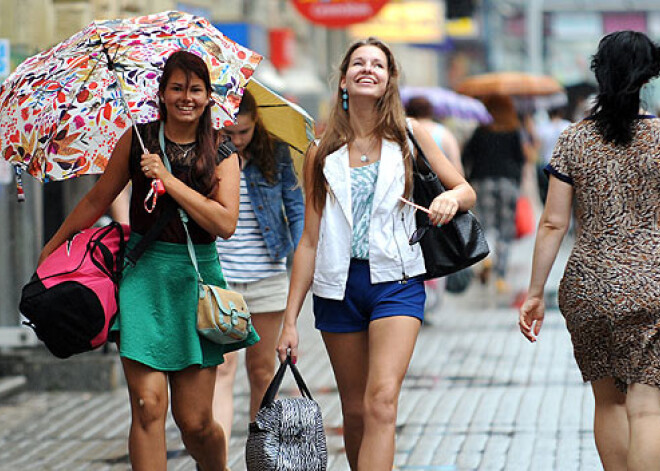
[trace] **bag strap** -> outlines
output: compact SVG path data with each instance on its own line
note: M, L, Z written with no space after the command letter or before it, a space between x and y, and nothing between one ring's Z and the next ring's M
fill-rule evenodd
M125 261L131 266L135 265L137 261L142 255L150 244L156 239L175 214L175 206L171 205L166 205L160 216L156 222L147 232L131 251L125 254Z
M198 268L198 264L193 243L190 236L187 224L188 220L188 215L182 208L178 207L177 209L186 234L187 242L187 247L190 258L196 272L200 290L202 289L201 286L204 282ZM164 125L161 120L159 131L159 142L163 156L164 165L168 171L171 171L171 165L168 157L166 151L164 133Z
M288 366L290 368L293 374L299 390L303 397L313 400L312 396L299 371L295 365L291 362L291 358L288 354L285 362L281 364L266 392L261 403L260 408L263 408L273 403L281 385L285 373Z

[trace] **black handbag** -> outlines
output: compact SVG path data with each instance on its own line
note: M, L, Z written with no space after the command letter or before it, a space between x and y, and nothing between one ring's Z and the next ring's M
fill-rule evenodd
M445 276L468 267L485 258L489 253L489 248L482 227L474 215L470 211L458 212L450 222L439 227L431 224L426 213L418 210L416 214L417 229L410 238L410 246L419 241L424 258L426 270L425 279L430 279ZM408 129L408 134L417 152L417 156L413 160L413 200L417 204L428 208L436 196L445 191L444 187L430 165L420 146L412 132Z
M292 364L289 356L286 362L282 363L267 390L254 420L250 425L246 447L246 463L248 471L325 471L327 466L327 447L320 407L313 399L296 366ZM287 368L291 369L302 397L275 399Z

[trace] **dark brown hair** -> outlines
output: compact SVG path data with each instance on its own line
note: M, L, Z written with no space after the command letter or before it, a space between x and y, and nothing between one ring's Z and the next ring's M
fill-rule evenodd
M595 73L599 89L591 115L595 122L596 127L606 142L611 142L616 145L626 145L631 143L634 135L634 123L638 116L640 101L640 89L647 82L660 74L660 52L656 44L642 33L633 31L619 31L603 37L600 42L596 54L592 57L591 68Z
M256 165L264 177L269 183L273 184L277 181L276 172L276 164L274 152L274 142L275 138L267 131L258 113L258 106L253 96L249 91L245 90L239 108L238 115L247 115L254 123L254 132L251 140L246 147L246 151L250 154L250 161Z
M412 190L412 167L411 154L407 137L405 115L399 92L398 82L399 78L399 71L393 54L389 47L377 38L369 38L355 42L348 48L339 67L340 80L338 80L334 103L331 109L326 128L321 138L314 160L306 158L305 165L312 165L312 178L311 203L319 212L323 209L327 192L327 182L324 177L323 170L326 157L341 147L351 142L356 137L350 124L348 111L342 108L342 91L340 85L341 79L346 76L352 54L359 48L365 46L374 46L380 49L386 55L389 78L384 95L376 102L376 122L372 132L379 139L388 139L397 143L400 147L403 155L405 171L405 181L404 196L409 195Z
M498 95L490 95L483 98L482 101L493 118L493 122L485 127L496 132L508 132L520 129L521 124L516 111L512 98L508 96Z
M211 116L211 103L209 103L200 117L197 129L197 158L191 170L190 176L193 185L199 192L208 197L212 196L217 191L218 181L215 174L217 152L216 139L216 134L212 127ZM164 95L168 83L174 71L181 70L186 76L188 82L193 74L203 81L209 96L212 89L208 68L205 62L195 54L183 50L179 50L170 55L165 64L159 86L159 96ZM167 111L165 106L161 101L159 105L162 121L167 122Z
M426 97L420 96L415 96L410 98L405 108L407 116L414 118L427 119L431 119L433 116L433 108L431 103Z

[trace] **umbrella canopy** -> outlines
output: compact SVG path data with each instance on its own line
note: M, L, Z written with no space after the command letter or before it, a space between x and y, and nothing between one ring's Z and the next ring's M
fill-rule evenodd
M474 120L480 123L485 124L492 122L492 118L481 101L466 95L459 94L451 90L441 87L402 87L400 90L401 97L405 105L412 98L418 96L424 97L428 99L433 107L435 117L439 118L454 117L469 120Z
M557 80L549 76L541 75L535 75L519 72L497 72L487 74L472 76L465 79L456 88L457 92L474 97L492 95L508 95L525 96L548 95L564 91L562 87Z
M118 140L131 124L153 121L158 118L157 89L163 65L171 53L183 49L199 55L208 65L212 81L213 121L216 128L233 121L246 83L261 60L261 56L227 39L204 18L174 11L130 19L93 22L82 31L50 49L27 59L7 79L0 88L0 151L6 160L27 169L28 173L41 180L61 180L85 174L102 173Z
M315 138L314 129L314 120L306 111L296 104L291 102L269 89L252 77L246 88L254 97L258 107L259 115L266 128L271 134L290 145L293 162L297 173L301 177L304 155L309 144Z

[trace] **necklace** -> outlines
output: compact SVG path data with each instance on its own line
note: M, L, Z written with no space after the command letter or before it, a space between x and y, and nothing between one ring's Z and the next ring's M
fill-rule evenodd
M377 141L372 141L370 146L369 147L366 151L363 151L358 144L356 140L354 140L353 143L361 155L360 157L360 161L362 162L366 162L370 161L369 155L368 155L373 149L376 142Z
M183 155L184 162L187 158L189 153L196 148L196 142L185 144L183 146L173 141L169 141L173 144L178 148ZM184 146L188 148L186 150Z

